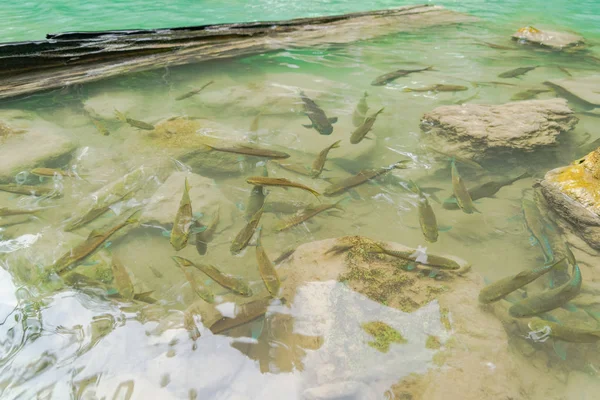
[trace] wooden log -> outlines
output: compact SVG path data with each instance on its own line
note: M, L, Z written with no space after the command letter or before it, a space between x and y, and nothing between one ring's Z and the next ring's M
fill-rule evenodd
M417 5L391 9L312 18L304 18L282 21L210 25L164 29L107 31L99 32L69 32L47 35L46 41L6 43L0 45L0 99L15 98L41 91L98 80L122 74L223 58L248 55L292 47L305 47L323 44L342 44L431 26L475 21L474 17L450 11L438 6Z

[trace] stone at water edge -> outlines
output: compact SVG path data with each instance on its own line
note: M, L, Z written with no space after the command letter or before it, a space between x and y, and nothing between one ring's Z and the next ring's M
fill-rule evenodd
M509 152L531 152L544 147L555 145L559 134L572 130L579 121L564 99L555 98L546 100L533 100L507 103L502 105L488 105L470 104L439 107L421 117L421 125L424 141L433 148L446 153L469 159L480 160Z
M529 26L520 29L512 35L512 39L558 50L562 50L566 48L571 48L583 44L584 38L578 35L572 33L541 30Z
M596 249L600 250L600 147L583 158L568 166L557 168L547 172L541 184L542 192L550 207L570 226L573 233L582 238L587 244Z

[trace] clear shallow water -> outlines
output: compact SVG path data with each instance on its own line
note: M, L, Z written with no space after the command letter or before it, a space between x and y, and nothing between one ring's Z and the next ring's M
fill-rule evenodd
M591 75L598 68L587 59L532 49L496 50L481 44L480 40L510 46L507 35L530 21L524 15L537 11L533 5L519 7L518 22L484 3L473 3L473 11L489 20L471 25L437 27L339 46L289 49L237 59L147 72L54 92L3 105L1 120L24 130L40 130L77 142L74 158L46 166L76 169L81 178L40 178L23 173L14 179L61 190L63 197L37 199L0 192L1 206L12 208L52 207L25 223L3 226L1 291L2 331L2 398L262 398L307 398L301 394L339 383L357 398L382 398L391 385L412 373L423 373L439 364L427 342L432 335L443 343L452 338L436 301L411 312L400 311L394 297L336 282L336 278L314 279L300 273L304 264L318 271L333 268L327 261L301 262L279 268L284 287L296 294L291 302L272 305L267 317L215 336L206 329L215 313L213 307L200 299L170 257L176 254L198 262L206 261L249 282L255 297L237 297L196 271L194 277L217 294L217 303L245 303L265 295L252 246L235 258L228 249L242 226L250 189L244 178L263 173L258 160L234 156L226 160L227 173L219 174L201 167L204 160L185 159L177 150L198 147L197 138L215 137L248 141L290 152L294 162L309 165L320 150L339 139L342 147L332 150L323 178L343 177L360 168L386 166L406 157L413 160L408 170L393 172L398 179L413 179L424 187L436 187L442 200L452 192L447 160L421 146L419 122L422 115L440 105L469 101L496 104L507 102L516 93L565 75L557 66L564 66L575 76ZM531 245L520 214L521 200L534 181L528 178L502 189L495 198L478 201L479 215L446 210L431 199L441 230L437 243L427 243L420 234L416 199L395 181L386 180L357 188L338 215L323 215L286 232L276 234L273 229L289 215L266 213L262 219L264 246L271 259L300 244L347 235L361 235L461 257L473 265L473 274L491 281L544 262L539 248ZM513 343L522 337L509 329L510 351L530 357L514 359L527 379L548 379L541 384L556 385L558 396L536 393L537 398L568 398L592 391L600 355L593 345L567 346L567 356L547 345L534 347L534 355ZM107 284L71 288L55 276L46 277L44 269L95 229L116 224L140 206L144 206L167 179L180 179L161 194L166 208L139 227L109 239L95 255L84 261L77 271ZM468 185L515 176L528 169L537 179L546 171L583 155L577 144L598 139L597 118L581 115L581 121L558 148L487 165L485 174L458 165ZM169 245L168 230L182 193L182 171L189 169L207 178L191 178L193 212L207 223L219 202L221 221L207 255L199 256L192 242L178 253ZM92 193L132 172L139 190L97 220L71 234L64 231L65 222L93 199ZM348 143L353 109L366 90L371 113L384 106L369 140L355 146ZM115 290L110 268L114 256L125 266L137 293L151 291L158 304L133 303L109 297ZM332 116L339 118L330 137L301 127L308 122L296 93L301 88ZM391 344L389 352L381 353L368 344L372 339L360 325L380 320L402 333L408 344ZM376 76L397 69L431 65L437 70L410 75L382 88L369 85ZM516 86L475 86L472 82L498 80L498 73L529 64L542 66L520 78L508 80ZM406 93L402 89L438 83L465 85L468 90L456 93ZM289 201L316 202L309 193L271 189L266 202ZM325 180L302 177L270 165L269 175L297 180L321 191L329 185ZM163 128L151 132L135 129L114 118L114 109ZM203 336L193 342L184 311L195 305L204 319L194 321ZM103 137L91 123L89 112L97 113L111 134ZM178 102L175 98L214 79L214 83L198 95ZM564 375L589 375L579 387L566 386ZM454 314L476 302L476 286L462 304L455 304ZM484 349L506 345L506 340L484 335ZM598 280L588 258L583 272L587 283ZM546 24L563 26L558 13L544 13ZM530 372L534 363L550 366L543 374ZM438 281L426 274L417 280L417 286ZM573 13L567 12L566 26L578 25ZM567 320L590 320L579 310ZM587 30L593 43L595 29L580 24L579 32ZM304 15L281 13L268 19ZM249 132L258 113L258 131ZM193 191L200 187L208 193L205 198ZM204 23L187 19L175 25ZM122 23L101 29L134 26ZM197 198L212 206L199 207ZM178 115L189 119L166 121ZM538 98L557 96L549 91ZM505 384L500 393L514 389ZM584 107L570 103L579 112Z

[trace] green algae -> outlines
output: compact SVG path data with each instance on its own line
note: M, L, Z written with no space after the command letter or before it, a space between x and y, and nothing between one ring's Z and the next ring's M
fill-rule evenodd
M426 341L426 345L424 346L428 349L432 349L435 350L440 349L442 345L439 339L435 336L429 335Z
M362 329L369 334L373 336L376 340L368 342L368 345L383 353L388 353L391 344L394 343L402 344L407 343L407 340L403 337L401 333L383 322L379 321L372 321L361 325Z

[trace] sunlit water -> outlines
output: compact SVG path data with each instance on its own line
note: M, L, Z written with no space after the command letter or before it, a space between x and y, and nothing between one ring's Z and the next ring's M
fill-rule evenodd
M73 157L46 166L76 170L77 177L38 178L25 171L14 180L58 189L63 197L35 198L0 192L0 205L9 208L49 208L14 225L10 219L1 219L0 320L0 391L5 399L126 398L268 399L307 398L330 384L344 383L350 398L382 398L390 386L410 374L433 368L434 352L424 346L430 334L443 339L450 334L440 322L440 309L435 301L410 314L378 302L334 280L299 282L293 303L274 301L265 317L215 336L196 318L200 337L192 340L182 312L195 303L204 313L215 308L199 299L171 257L177 255L216 266L249 282L255 297L235 296L198 272L195 278L216 293L220 312L226 314L232 303L244 303L266 296L252 245L238 256L230 255L229 244L245 223L243 218L251 188L245 177L263 174L264 159L230 156L225 174L202 168L202 162L177 156L171 148L195 148L198 135L242 140L291 152L291 160L308 166L321 149L341 139L341 149L333 149L321 178L345 177L363 168L384 166L410 158L409 169L390 173L398 178L415 180L423 187L435 187L441 201L452 193L448 159L428 150L420 141L420 117L437 106L465 103L502 104L524 89L543 88L543 81L564 77L563 66L574 76L591 75L599 66L588 58L515 46L507 37L518 28L541 19L545 27L576 29L594 45L599 36L597 2L562 2L542 15L539 2L441 2L485 18L483 22L426 29L338 46L298 47L237 59L151 71L39 95L3 105L0 117L25 128L48 129L77 143ZM521 199L545 172L583 155L579 145L600 138L596 118L581 114L577 128L561 139L560 147L485 165L485 174L458 164L468 185L529 173L534 176L503 188L495 197L477 201L477 215L447 210L431 199L441 230L437 243L426 243L419 229L416 197L396 181L385 179L361 186L348 194L341 211L321 215L279 234L273 228L288 216L266 212L262 220L264 246L271 259L304 243L348 235L359 235L464 258L489 282L544 262L538 246L532 246L520 215ZM169 26L320 15L400 5L390 0L369 4L361 2L257 2L191 2L184 13L172 1L137 7L131 2L87 2L83 9L46 2L33 10L24 3L11 7L2 23L3 40L35 39L50 31ZM46 275L43 270L95 229L116 224L140 207L144 207L169 176L189 171L206 177L207 202L221 202L221 221L206 256L198 255L192 239L186 248L176 253L169 242L170 223L151 221L108 240L75 270L106 282L106 287L68 287L55 275ZM89 201L92 193L129 173L135 173L136 191L95 221L71 233L64 232L65 223ZM385 106L368 140L354 147L348 141L354 108L366 90L371 113ZM113 118L114 108L140 120L157 125L176 115L193 121L193 134L180 142L168 128L157 133L134 128ZM394 345L384 354L367 345L370 338L359 326L377 319L399 330L411 345ZM136 293L151 291L156 304L115 299L110 266L115 256L127 268ZM328 115L340 118L329 137L300 126L309 122L302 112L299 89L315 99ZM430 66L436 70L409 75L383 87L369 85L376 76L396 69ZM270 188L266 202L292 200L313 203L315 198L302 191ZM269 176L289 178L323 191L328 181L300 176L269 164ZM506 80L515 86L473 84L499 80L497 75L514 67L540 65L521 78ZM455 93L410 93L402 90L439 83L465 85L469 90ZM111 135L103 137L93 125L84 109L99 113ZM178 102L175 98L212 80L212 84L199 94ZM184 187L163 194L176 210ZM196 217L207 223L214 213L191 205ZM492 49L483 41L509 46L510 50ZM284 286L292 271L279 270ZM539 99L556 97L552 91L540 94ZM558 368L573 369L568 358ZM250 132L252 123L258 121L258 131ZM585 107L570 103L577 112Z

